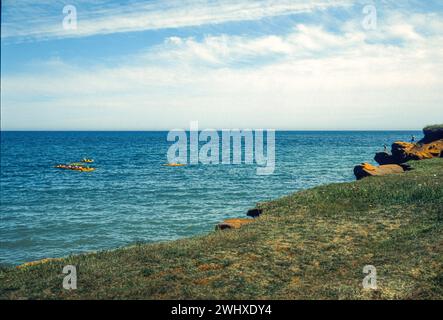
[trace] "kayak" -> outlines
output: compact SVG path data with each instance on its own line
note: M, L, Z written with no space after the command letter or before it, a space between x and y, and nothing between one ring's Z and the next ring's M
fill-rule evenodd
M95 161L92 159L82 159L81 162L88 163L92 163Z
M163 164L163 166L175 167L186 166L186 164L174 163L166 163L168 164Z
M91 172L95 170L95 168L85 167L73 165L68 165L58 164L60 165L56 165L55 168L71 170L85 172Z

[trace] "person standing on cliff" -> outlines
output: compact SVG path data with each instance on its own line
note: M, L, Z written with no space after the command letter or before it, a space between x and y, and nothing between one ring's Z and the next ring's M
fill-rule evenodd
M387 145L385 144L383 145L384 149L384 152L387 152Z
M414 143L415 141L415 136L413 135L411 135L411 143Z

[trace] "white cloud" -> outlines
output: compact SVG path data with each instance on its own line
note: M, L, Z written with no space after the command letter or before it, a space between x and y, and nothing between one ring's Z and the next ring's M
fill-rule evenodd
M80 66L70 66L59 61L45 66L49 69L38 73L13 75L2 78L2 124L7 129L9 123L18 123L33 128L36 124L55 129L62 123L64 129L90 128L101 129L160 129L186 126L189 120L199 120L203 127L266 127L299 129L374 128L418 128L429 122L441 121L441 107L443 100L443 38L441 33L420 33L421 23L405 25L403 20L397 25L393 22L380 27L379 31L366 33L360 29L352 31L347 24L342 31L333 33L318 26L298 25L287 35L271 35L254 38L235 36L208 36L200 41L193 38L170 37L162 44L113 67L97 66L86 70ZM388 41L394 36L401 40L402 45L394 45ZM426 21L417 15L412 21ZM20 114L25 114L29 118L19 119ZM63 119L57 124L51 119Z
M348 0L317 0L308 2L300 0L281 0L277 1L259 0L230 0L216 1L194 0L157 0L148 2L139 0L131 1L127 6L111 4L101 0L91 5L88 1L80 0L69 1L77 8L78 26L77 30L64 30L62 26L63 16L62 11L63 3L47 1L20 1L8 0L3 3L4 14L2 24L2 39L29 39L38 40L55 38L80 37L102 34L171 28L176 28L239 21L258 20L266 17L270 17L351 5L352 1Z

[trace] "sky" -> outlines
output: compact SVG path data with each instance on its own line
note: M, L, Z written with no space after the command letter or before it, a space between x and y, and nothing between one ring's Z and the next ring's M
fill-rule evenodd
M443 122L443 0L418 1L280 0L155 0L97 1L75 0L2 0L1 28L1 130L167 130L177 128L189 128L190 121L199 121L199 128L240 128L290 130L375 130L420 129L425 125Z

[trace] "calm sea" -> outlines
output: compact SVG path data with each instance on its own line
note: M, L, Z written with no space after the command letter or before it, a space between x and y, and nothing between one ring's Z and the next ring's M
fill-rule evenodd
M269 176L257 176L255 165L192 165L184 167L165 167L167 151L171 143L166 140L167 132L1 132L1 170L0 193L1 204L0 245L0 264L17 264L47 257L58 257L78 253L118 247L140 241L147 242L170 240L205 233L213 230L216 223L226 218L242 216L259 201L269 200L299 190L327 183L354 180L353 167L359 163L372 160L375 152L383 149L383 143L389 145L396 140L409 140L412 134L419 138L422 132L412 131L376 132L276 132L276 166L274 174ZM83 156L95 159L96 172L84 173L53 168L55 164L79 161Z

